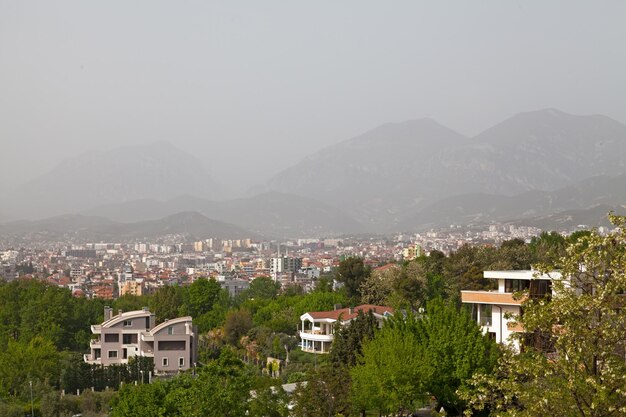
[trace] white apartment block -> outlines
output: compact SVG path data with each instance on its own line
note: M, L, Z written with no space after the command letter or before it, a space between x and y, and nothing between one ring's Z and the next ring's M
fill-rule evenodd
M490 335L497 343L510 343L519 352L519 341L511 338L512 335L524 331L514 320L522 313L522 304L524 300L514 297L515 293L527 290L530 297L552 296L552 280L561 278L560 273L541 274L533 270L517 270L513 271L484 271L484 278L497 280L499 289L492 291L461 291L462 303L471 305L473 317L482 328L485 333Z

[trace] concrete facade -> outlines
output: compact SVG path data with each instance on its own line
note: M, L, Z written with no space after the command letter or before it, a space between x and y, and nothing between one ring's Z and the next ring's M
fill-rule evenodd
M105 307L104 314L105 320L101 325L91 325L92 334L98 336L90 342L91 353L84 355L85 362L92 364L100 364L105 366L113 364L127 364L131 357L146 357L153 358L156 374L170 373L187 370L194 366L197 359L197 332L192 322L192 318L188 316L167 321L155 326L155 316L148 309L126 312L119 312L117 316L112 316L112 309Z

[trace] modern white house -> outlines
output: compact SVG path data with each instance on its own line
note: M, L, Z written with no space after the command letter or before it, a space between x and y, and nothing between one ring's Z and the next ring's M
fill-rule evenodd
M111 308L105 306L104 313L105 320L101 325L91 325L92 334L98 336L90 341L90 353L84 355L84 362L91 364L100 364L105 366L113 364L126 364L131 357L147 357L153 359L156 373L161 374L174 373L189 369L194 366L197 356L197 332L192 322L192 317L183 317L167 320L159 325L155 325L155 316L146 308L137 311L121 312L114 316Z
M473 317L482 328L485 333L490 335L498 343L510 343L518 351L520 347L518 341L511 338L514 333L523 332L521 326L514 321L522 312L521 305L525 299L513 297L515 293L527 290L530 297L543 297L552 295L552 280L561 278L561 274L557 272L552 272L548 274L541 274L533 270L514 270L512 271L484 271L484 278L497 280L498 289L493 291L461 291L462 303L471 305Z
M339 322L342 326L347 324L358 316L359 310L366 314L371 311L378 322L379 327L382 327L383 320L394 313L394 309L390 307L370 305L361 305L356 307L342 308L338 306L332 311L307 312L300 317L302 323L300 328L301 350L312 353L329 353L334 337L335 324Z

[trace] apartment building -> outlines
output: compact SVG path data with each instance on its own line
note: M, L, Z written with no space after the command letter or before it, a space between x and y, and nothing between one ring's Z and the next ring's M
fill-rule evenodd
M525 298L515 298L514 294L523 291L527 291L529 297L550 297L552 293L552 280L561 278L560 273L541 274L533 270L518 270L514 271L483 271L484 278L496 280L498 284L498 289L493 291L461 291L462 303L471 305L472 316L482 328L485 333L490 335L498 343L509 343L519 352L519 341L510 337L516 333L523 332L521 326L515 322L515 318L522 314L522 304Z
M393 314L394 310L392 307L369 305L361 305L356 307L342 308L338 306L332 311L307 312L300 317L301 321L300 334L302 350L311 353L329 353L334 337L335 324L338 322L343 326L347 324L358 316L360 311L366 314L371 311L378 322L379 327L381 327L384 319Z
M145 357L154 358L155 374L167 374L187 370L194 366L197 356L197 331L193 325L191 317L187 316L165 321L159 325L155 325L155 316L146 308L137 311L121 312L114 316L111 308L105 306L104 313L105 320L101 325L91 325L92 334L98 336L90 342L91 353L84 355L85 363L105 365L120 364L126 364L131 357Z

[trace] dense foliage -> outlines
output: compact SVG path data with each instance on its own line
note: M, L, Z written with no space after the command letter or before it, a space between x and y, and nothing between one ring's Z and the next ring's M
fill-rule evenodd
M152 384L135 386L131 385L124 387L114 405L111 417L160 416L175 416L186 417L205 416L226 417L230 416L273 417L287 416L287 400L280 387L272 387L263 379L251 373L240 360L236 358L230 350L225 350L219 358L202 369L197 377L188 374L166 381L158 381Z
M397 410L413 410L428 398L433 398L439 407L443 407L449 412L457 414L466 406L457 396L456 391L477 372L490 372L497 358L498 350L494 342L483 335L479 327L464 310L459 310L453 305L436 299L427 303L425 311L419 314L397 315L388 321L380 332L371 340L365 343L361 360L351 371L353 383L352 398L357 409L366 410L375 409L385 414Z
M626 414L626 362L623 357L626 350L626 315L623 310L626 285L626 218L611 216L611 220L619 228L617 232L604 237L596 233L583 233L571 238L558 262L561 274L553 278L553 297L535 299L531 297L524 305L524 315L517 319L527 331L522 354L508 352L503 356L496 373L477 376L473 382L474 387L463 394L472 404L475 410L492 410L494 414L505 416L621 416ZM543 272L550 273L554 265L543 266Z

